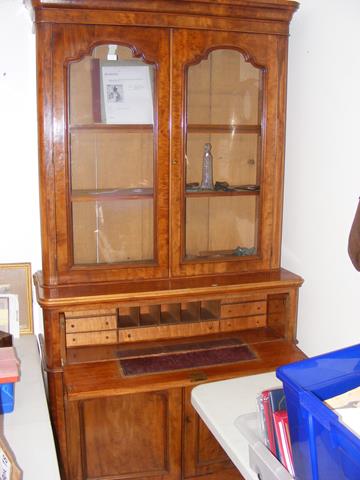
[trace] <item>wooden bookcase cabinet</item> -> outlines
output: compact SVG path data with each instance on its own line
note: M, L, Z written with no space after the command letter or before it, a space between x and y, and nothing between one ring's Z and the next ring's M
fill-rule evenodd
M197 478L230 480L241 477L191 407L190 390L196 383L263 372L302 357L295 343L298 290L303 280L280 267L287 44L289 23L298 3L287 0L156 0L104 0L100 6L93 0L26 0L36 24L37 44L40 188L42 227L43 270L34 275L37 297L44 314L44 361L48 379L51 416L55 431L63 477L67 480L98 478L173 480ZM226 339L244 343L256 358L236 363L126 377L120 372L119 359L126 352L133 354ZM213 187L204 187L205 144L211 144ZM116 102L134 109L135 120L124 120ZM142 79L128 86L124 72ZM109 65L117 79L116 87L108 81ZM152 112L146 111L146 95L151 98ZM129 91L137 87L137 97Z

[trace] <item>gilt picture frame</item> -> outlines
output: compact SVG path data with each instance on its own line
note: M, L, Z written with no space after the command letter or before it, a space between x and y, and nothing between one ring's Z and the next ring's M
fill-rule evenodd
M32 285L31 281L32 277L30 263L7 263L3 264L0 264L0 295L3 299L8 298L17 299L17 302L9 302L9 318L14 318L15 315L18 315L20 335L33 334L33 314L32 291ZM15 311L15 304L18 310L17 314ZM11 332L11 322L10 324L10 334ZM11 309L11 303L14 307Z

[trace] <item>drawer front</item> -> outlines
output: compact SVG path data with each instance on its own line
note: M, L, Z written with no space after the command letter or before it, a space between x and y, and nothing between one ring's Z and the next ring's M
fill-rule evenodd
M94 317L72 318L67 318L65 323L66 327L66 333L85 332L92 332L100 330L112 330L117 328L117 320L116 316L103 316L99 317Z
M221 332L242 330L254 328L258 328L266 326L267 319L266 315L257 315L245 317L224 319L220 320L220 330Z
M266 314L267 308L267 301L253 301L251 302L244 302L224 304L221 305L221 318L227 318L236 317L257 315L261 315Z
M66 334L66 341L67 347L84 346L89 345L113 344L117 343L117 330L109 331L88 332L82 333Z

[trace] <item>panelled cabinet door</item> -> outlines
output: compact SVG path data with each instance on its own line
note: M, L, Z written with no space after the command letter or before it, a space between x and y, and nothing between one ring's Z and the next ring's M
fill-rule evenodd
M281 210L281 181L283 173L283 146L280 140L283 126L284 108L282 97L284 82L284 38L271 36L207 31L174 31L172 110L172 237L173 259L172 272L174 276L225 273L262 270L279 267L279 253Z
M52 159L47 157L48 167L54 159L54 181L56 188L53 193L56 206L56 249L54 253L58 283L89 281L103 281L165 277L168 272L168 162L169 31L165 29L126 27L100 27L72 25L54 25L52 33L53 47L52 69L53 81L53 122L47 133L53 137Z
M191 388L185 388L184 417L183 451L184 459L183 463L184 467L184 478L191 479L196 477L215 480L241 480L243 478L212 434L191 405Z
M168 390L85 400L78 402L67 402L68 442L68 468L70 480L105 479L171 480L180 479L181 451L181 389Z

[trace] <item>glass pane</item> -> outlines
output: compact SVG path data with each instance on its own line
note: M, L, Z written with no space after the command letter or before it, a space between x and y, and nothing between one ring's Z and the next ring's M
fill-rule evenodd
M260 105L262 71L246 61L240 52L229 49L219 49L212 52L198 64L190 66L188 70L188 107L187 114L188 124L207 124L246 125L258 125L261 120L261 103Z
M119 201L85 201L73 202L73 224L74 260L75 264L126 262L146 261L152 259L153 255L153 204L152 199L136 200L131 199Z
M205 257L210 256L239 256L254 255L256 251L256 221L257 197L253 196L236 197L232 196L202 197L186 198L186 209L187 213L186 226L187 235L186 240L186 251L189 259L195 256Z
M226 182L233 187L252 184L256 185L258 180L258 171L257 166L259 138L259 134L254 134L238 135L226 133L215 133L211 134L199 133L189 133L187 143L187 169L186 180L187 184L199 183L201 185L205 148L206 143L210 143L213 160L213 183L215 188L216 182Z
M185 254L188 259L195 257L230 257L256 255L258 247L258 221L262 140L262 129L261 125L262 113L262 70L245 61L243 55L238 51L227 49L220 49L213 51L197 65L193 65L188 68L187 88L187 125L185 171L186 186L185 219Z
M96 48L92 55L70 64L69 69L69 150L71 186L73 245L74 264L148 261L154 259L154 146L153 122L154 117L153 98L155 67L132 57L130 48L113 45L103 45Z

